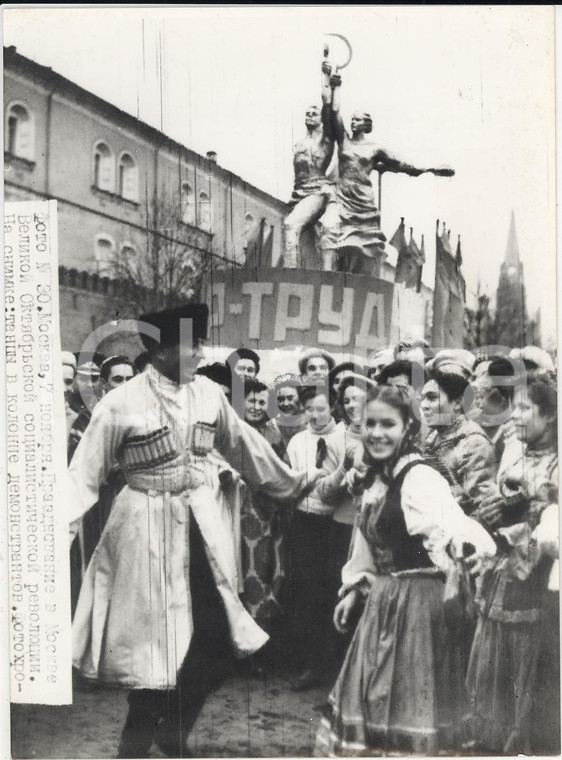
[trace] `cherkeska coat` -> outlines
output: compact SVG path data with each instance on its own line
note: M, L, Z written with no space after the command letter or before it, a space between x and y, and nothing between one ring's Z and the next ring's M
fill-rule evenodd
M116 459L128 483L116 500L85 577L73 624L73 664L86 677L133 688L174 689L177 673L187 653L193 629L189 580L189 520L195 519L201 531L212 572L226 610L234 653L240 657L256 652L268 638L243 607L238 597L237 560L232 518L214 496L211 479L213 470L207 455L214 447L249 483L279 500L295 500L305 485L306 473L295 473L276 457L269 444L234 413L219 387L202 376L185 385L177 385L149 366L145 372L100 400L69 468L69 522L75 521L97 501L99 488Z

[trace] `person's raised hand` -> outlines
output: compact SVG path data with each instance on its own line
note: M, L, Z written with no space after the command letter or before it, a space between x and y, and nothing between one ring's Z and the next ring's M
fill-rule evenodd
M343 463L344 470L347 472L353 467L355 459L355 447L347 447Z
M501 526L503 522L503 498L498 494L493 493L482 499L478 507L472 512L471 517L481 524L488 530L495 530Z
M341 87L342 81L341 75L337 74L332 74L330 77L330 86L333 88Z
M326 475L325 471L316 467L311 467L306 470L306 481L307 487L312 488L317 482L320 478Z

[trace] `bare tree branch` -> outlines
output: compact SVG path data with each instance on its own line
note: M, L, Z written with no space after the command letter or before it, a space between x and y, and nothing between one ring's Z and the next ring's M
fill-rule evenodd
M114 254L112 266L112 277L118 282L123 295L138 313L175 307L198 298L203 276L211 265L211 235L183 222L180 217L180 210L173 202L159 198L155 194L149 205L147 230L144 236L139 233L130 241L121 240ZM202 252L207 248L209 255Z

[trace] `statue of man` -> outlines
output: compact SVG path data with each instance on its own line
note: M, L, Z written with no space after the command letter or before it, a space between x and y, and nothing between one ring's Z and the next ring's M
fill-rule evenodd
M335 144L331 111L332 92L330 84L331 65L325 60L322 64L322 108L313 105L306 110L305 121L307 135L294 146L294 187L290 203L293 208L284 222L285 240L285 250L284 265L288 268L296 268L303 265L300 247L300 236L306 226L312 225L319 221L326 208L328 200L335 199L335 193L326 174L332 158ZM319 247L324 248L324 228L321 220L320 224Z
M447 167L421 169L393 157L368 136L372 130L372 121L369 113L357 111L351 116L351 133L346 132L340 112L340 93L341 77L337 73L330 77L329 83L333 89L332 106L333 132L338 144L338 161L337 208L339 215L339 229L337 237L338 270L361 274L371 274L379 278L385 256L384 247L385 237L380 228L380 211L377 207L370 178L373 171L403 173L413 177L426 173L447 177L454 176L454 171Z

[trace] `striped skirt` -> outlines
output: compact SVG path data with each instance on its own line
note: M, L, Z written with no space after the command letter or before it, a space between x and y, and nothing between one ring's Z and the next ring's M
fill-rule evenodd
M318 730L314 755L319 756L341 756L381 754L396 751L430 754L457 746L460 720L465 707L461 653L459 644L451 642L445 623L443 611L444 583L440 575L422 571L416 575L411 573L377 577L374 583L339 676L329 699L329 706Z
M532 623L506 624L480 617L477 627L467 678L467 685L471 702L470 720L473 739L483 751L504 754L535 754L531 739L533 731L533 703L537 695L536 672L540 649L541 627L538 622Z

